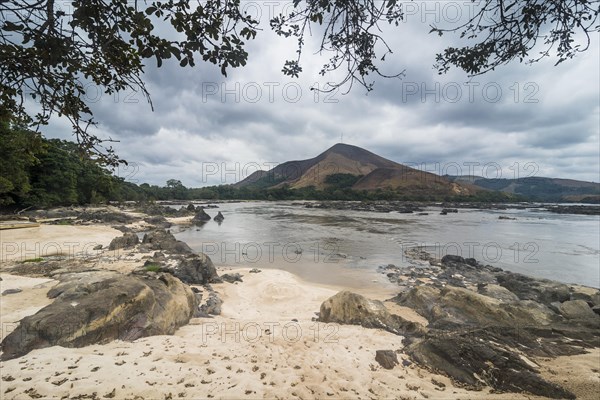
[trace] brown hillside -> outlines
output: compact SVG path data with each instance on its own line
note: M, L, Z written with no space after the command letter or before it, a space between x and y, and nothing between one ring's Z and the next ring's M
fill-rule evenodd
M405 190L411 194L450 195L468 195L474 193L477 189L453 183L442 177L428 172L421 171L404 166L397 168L378 168L358 181L352 188L358 190L395 189Z
M404 189L411 194L450 195L463 194L469 194L479 190L467 185L452 183L443 177L411 168L379 156L371 152L356 146L338 143L316 157L305 160L288 161L277 166L269 171L258 171L233 186L237 187L254 186L266 188L288 185L292 188L302 188L312 186L318 189L326 189L326 177L333 174L349 174L363 177L352 187L357 190L396 189Z

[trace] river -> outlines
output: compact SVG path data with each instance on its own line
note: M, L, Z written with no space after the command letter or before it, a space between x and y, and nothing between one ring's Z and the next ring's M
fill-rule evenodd
M475 209L459 209L457 214L440 215L440 207L425 208L426 215L305 208L288 202L241 202L219 204L219 208L206 210L212 217L220 210L226 219L222 224L212 221L198 227L184 228L174 234L177 238L186 242L195 250L206 252L217 266L241 266L284 269L312 282L358 288L389 286L386 277L377 271L378 266L392 264L399 266L419 265L404 255L404 250L418 245L439 258L446 254L457 254L512 271L543 278L600 287L600 216L556 214L536 209L481 210ZM500 215L514 219L499 219Z

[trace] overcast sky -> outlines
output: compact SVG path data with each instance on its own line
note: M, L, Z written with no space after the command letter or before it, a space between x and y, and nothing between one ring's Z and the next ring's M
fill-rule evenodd
M546 176L599 181L600 81L600 56L598 34L593 36L590 51L556 67L554 58L531 66L516 63L470 80L463 71L454 70L441 77L433 67L436 53L457 40L451 36L440 37L428 33L429 24L455 18L458 11L467 16L469 2L459 1L425 5L421 2L412 3L407 10L407 21L383 32L394 52L382 65L382 71L391 74L406 70L403 79L376 79L374 92L367 93L361 86L355 86L349 94L337 93L315 95L309 88L336 79L335 75L320 77L318 72L324 59L313 55L310 40L303 59L304 71L299 80L286 77L280 72L284 61L294 56L295 40L278 38L266 27L248 46L249 61L246 67L229 71L229 78L224 78L213 64L199 64L194 68L180 68L177 63L166 63L158 70L153 59L147 60L145 79L154 103L154 113L141 95L132 92L122 93L116 98L90 88L88 96L99 124L98 135L120 140L114 147L120 156L131 162L131 168L120 168L119 174L134 182L164 185L169 178L180 179L188 188L238 181L261 166L264 170L283 161L311 158L340 141L359 146L392 160L437 173L485 175L489 177ZM247 10L268 23L269 9L279 11L288 3L246 2ZM68 138L69 124L56 120L48 129L47 136Z

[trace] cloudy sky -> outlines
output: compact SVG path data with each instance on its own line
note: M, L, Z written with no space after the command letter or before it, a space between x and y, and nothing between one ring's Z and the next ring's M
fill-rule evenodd
M531 66L515 63L471 80L458 69L440 77L433 67L436 53L457 40L451 36L439 37L428 33L430 23L454 20L458 11L467 16L469 2L444 2L414 2L407 10L406 22L384 30L384 36L394 51L382 65L382 71L390 74L406 71L402 79L376 79L374 91L367 94L363 87L355 86L350 93L314 94L309 87L337 79L336 75L321 77L318 72L325 58L312 54L317 36L308 41L303 61L304 72L298 80L285 77L281 72L284 61L294 56L295 41L276 37L266 26L247 47L250 57L246 67L230 71L225 79L212 64L201 64L193 68L180 68L177 63L166 63L158 70L153 60L147 60L145 79L154 104L154 113L140 94L130 91L116 97L103 94L91 87L88 96L99 124L98 135L120 140L114 147L120 156L131 163L130 168L122 168L117 172L132 182L164 185L169 178L180 179L187 187L236 182L260 167L266 169L280 162L314 157L339 141L362 147L389 159L440 174L476 174L490 177L547 176L599 181L600 67L599 35L595 34L589 51L556 67L554 58ZM255 1L245 3L248 11L267 24L270 11L281 11L287 3ZM69 137L69 126L63 121L55 120L46 133L51 137Z

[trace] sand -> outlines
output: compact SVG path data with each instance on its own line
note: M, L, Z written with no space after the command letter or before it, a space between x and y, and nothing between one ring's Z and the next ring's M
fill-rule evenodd
M98 397L161 399L171 396L177 398L433 398L438 399L449 398L534 398L530 396L492 394L487 391L475 392L453 387L449 379L412 365L385 370L374 361L376 349L398 350L400 359L408 359L402 353L402 337L385 332L360 327L318 323L311 320L323 300L337 292L338 288L318 286L304 282L288 272L272 270L250 275L247 269L232 270L244 274L244 283L213 285L225 301L221 316L213 318L197 318L177 331L175 335L150 337L131 342L118 341L76 349L53 347L34 351L23 357L0 363L1 387L2 398L17 399L39 396L46 398L74 397L96 393ZM2 298L2 316L10 319L34 312L48 302L44 293L53 285L51 280L7 276L3 274L2 288L18 285L24 292ZM589 363L594 354L551 361L564 368L569 365L588 365L577 362L582 356ZM28 303L27 309L18 311L24 300Z
M387 371L375 361L375 350L396 350L400 361L409 359L403 352L402 337L387 332L355 326L319 323L312 320L323 301L344 288L309 283L286 271L269 268L255 274L247 268L220 268L219 273L242 273L244 283L212 285L224 301L221 315L213 318L194 318L172 336L153 336L130 342L117 341L83 348L64 348L56 346L33 351L23 357L0 363L0 399L92 397L122 399L211 398L256 399L318 398L405 399L535 399L534 395L498 394L455 387L449 379L407 362ZM19 287L23 292L0 297L3 335L7 334L23 316L32 314L50 302L45 293L55 284L54 280L13 276L3 273L0 291ZM579 356L536 360L547 379L563 384L582 398L595 398L600 380L594 363L600 359L600 352L596 349L591 353ZM106 227L72 227L50 226L30 233L15 231L11 241L27 240L31 243L61 242L77 238L104 244L121 233ZM140 260L132 254L132 261L101 262L95 266L127 272ZM427 322L412 310L387 303L389 310L421 323ZM373 298L385 296L377 293L371 293Z
M68 226L70 225L42 225L38 227L20 229L0 230L0 262L15 261L24 261L46 256L59 255L70 257L85 255L94 255L98 253L94 248L99 245L107 247L113 238L123 234L119 231L104 225Z

